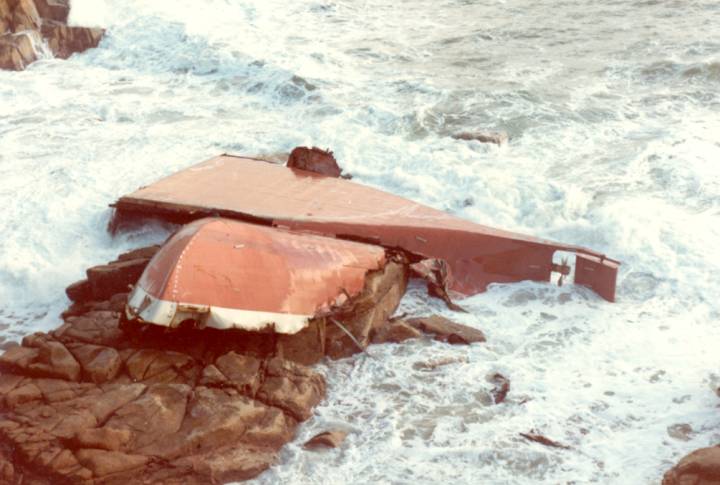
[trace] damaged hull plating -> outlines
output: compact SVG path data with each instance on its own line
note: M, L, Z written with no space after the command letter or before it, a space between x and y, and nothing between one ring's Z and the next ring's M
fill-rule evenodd
M188 319L196 326L222 329L237 328L250 331L271 330L285 334L294 334L306 327L311 319L328 314L362 292L367 273L380 269L386 264L385 250L380 247L308 234L301 234L222 218L206 218L188 224L173 235L151 260L131 294L126 308L127 318L175 328Z
M454 296L466 296L485 291L490 283L507 283L525 280L549 281L553 272L568 274L571 268L565 264L553 264L553 256L556 251L577 253L574 282L590 287L606 300L614 301L619 262L586 248L546 240L476 224L397 196L349 181L282 166L255 159L223 155L186 169L119 199L114 205L116 211L113 223L115 228L136 217L158 217L171 222L182 223L210 215L216 215L300 231L310 231L342 239L357 240L402 250L419 259L443 259L449 267L447 286Z

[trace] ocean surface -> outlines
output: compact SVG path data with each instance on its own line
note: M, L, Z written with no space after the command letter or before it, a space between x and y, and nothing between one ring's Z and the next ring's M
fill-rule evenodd
M125 249L163 240L168 232L156 226L113 239L106 233L110 201L144 184L220 153L271 155L303 144L330 148L356 182L387 190L484 224L590 247L622 261L616 304L609 304L581 286L532 283L495 285L487 292L463 301L470 314L454 314L426 296L423 286L413 284L400 309L414 315L437 311L486 332L488 344L460 348L427 340L371 347L370 354L320 365L329 382L329 397L283 451L279 464L252 482L258 484L608 483L657 484L663 472L690 450L720 442L720 400L712 390L720 380L720 4L716 1L405 0L393 1L73 0L71 23L108 28L100 47L63 61L45 58L23 72L0 72L0 339L15 340L32 331L53 329L68 302L63 291L91 265L107 261ZM313 454L301 448L305 439L332 426L351 431L342 448ZM451 139L453 132L495 129L509 133L510 142L504 147ZM498 372L511 379L508 402L491 406L489 375ZM524 440L519 434L533 430L570 447L558 450ZM441 358L452 362L428 370Z

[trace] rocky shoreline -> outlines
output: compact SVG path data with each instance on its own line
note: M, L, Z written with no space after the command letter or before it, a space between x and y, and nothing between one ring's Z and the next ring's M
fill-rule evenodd
M98 45L104 34L104 29L73 26L67 25L70 8L69 0L0 0L0 69L4 69L20 71L39 59L44 42L55 57L65 59L76 52L80 52Z
M9 345L0 357L0 482L13 485L78 483L99 484L141 483L186 484L224 483L253 478L273 464L281 447L294 438L298 424L312 416L314 407L326 396L325 377L300 362L316 357L318 345L310 346L306 335L283 347L276 335L269 333L189 328L171 329L150 325L129 328L121 322L129 284L134 284L159 246L150 246L120 255L116 260L87 270L88 279L69 285L67 293L74 303L63 313L64 324L51 332L28 335L20 345ZM388 320L383 314L383 325L365 333L364 344L402 341L428 334L439 340L460 344L485 341L483 333L440 317ZM341 357L362 351L354 343L336 336L327 356ZM307 449L337 445L344 436L331 431L308 443ZM376 304L386 295L365 291L367 301ZM305 348L305 352L283 352L287 348Z

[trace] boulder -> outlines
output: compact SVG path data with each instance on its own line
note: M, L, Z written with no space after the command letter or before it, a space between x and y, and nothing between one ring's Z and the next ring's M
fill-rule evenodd
M29 31L24 33L14 34L7 33L0 36L0 69L15 70L19 71L24 69L31 63L37 60L37 54L34 48L34 42L40 42L39 37L36 32Z
M74 302L83 302L92 299L92 289L88 279L84 279L71 284L67 287L65 291L69 299Z
M149 258L136 258L132 259L120 260L103 265L95 266L87 270L87 277L91 290L92 296L94 300L103 300L111 298L115 294L127 292L130 285L134 285L140 277L145 268L149 262Z
M69 0L34 0L35 6L41 18L52 20L63 23L67 23L70 9Z
M104 29L69 26L50 20L43 22L41 31L55 57L65 59L74 53L97 47L104 33Z
M409 339L418 338L422 337L423 333L402 320L398 320L389 323L381 328L373 335L372 340L373 343L399 343Z
M702 448L694 451L680 460L680 462L664 474L662 485L720 485L720 446L714 446L712 447Z
M405 321L410 325L423 332L434 335L435 339L453 344L469 344L477 342L485 342L486 338L482 331L470 327L456 323L444 317L437 315L432 315L427 317L412 318Z

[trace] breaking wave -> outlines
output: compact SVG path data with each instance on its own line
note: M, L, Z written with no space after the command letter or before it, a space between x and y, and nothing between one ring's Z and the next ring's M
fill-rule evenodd
M451 316L488 334L488 344L461 349L427 341L372 347L371 354L321 366L330 383L329 398L284 451L279 464L255 483L434 483L451 479L458 483L655 483L668 466L690 450L720 441L715 397L707 387L717 366L720 273L720 213L718 47L712 36L720 14L716 2L493 2L392 2L296 1L156 1L74 0L71 22L109 28L99 47L65 61L43 59L21 73L0 72L0 300L0 337L10 339L54 326L66 303L63 288L83 276L81 270L131 247L163 240L168 229L150 228L112 240L105 231L111 201L136 187L218 153L267 154L311 144L332 148L342 166L360 182L388 190L481 223L592 247L623 261L616 304L607 304L584 288L530 283L495 286L463 303L471 313ZM343 448L319 454L304 453L302 440L330 426L346 427L352 432ZM414 285L404 300L402 310L412 314L447 311ZM502 147L452 139L454 132L507 131L511 142ZM488 375L500 371L513 382L508 403L490 407ZM518 436L534 428L571 447L567 450L545 448ZM679 423L691 426L686 440L673 437L668 430ZM429 370L422 363L443 358L452 363Z

